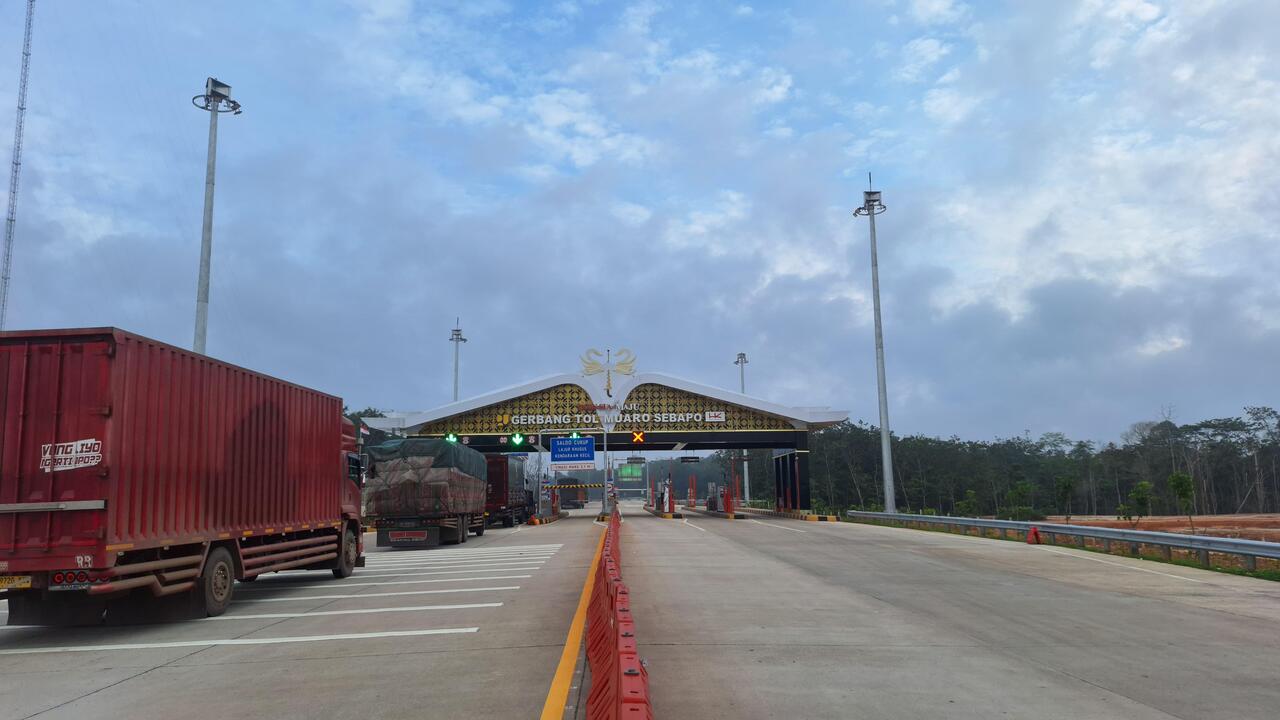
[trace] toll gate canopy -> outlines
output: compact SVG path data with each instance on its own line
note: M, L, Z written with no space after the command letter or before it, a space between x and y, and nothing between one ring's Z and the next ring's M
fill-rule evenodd
M548 451L551 438L577 435L595 438L597 452L604 450L606 441L611 453L651 450L671 451L773 449L777 507L800 510L809 508L808 433L846 420L849 413L822 407L791 407L658 373L635 373L633 356L617 353L628 360L608 365L592 359L592 351L583 357L583 372L549 376L420 413L407 414L396 423L406 435L449 438L481 452Z

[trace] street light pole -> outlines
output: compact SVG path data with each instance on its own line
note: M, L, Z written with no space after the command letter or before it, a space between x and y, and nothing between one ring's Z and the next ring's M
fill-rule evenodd
M742 462L744 493L744 500L749 502L751 498L749 476L748 454L746 450L742 450ZM745 365L749 363L745 352L739 352L734 363L740 367L740 393L745 395Z
M875 222L875 216L884 212L887 208L881 201L881 192L870 189L864 192L864 205L854 211L854 216L867 215L870 223L870 241L874 323L882 455L884 494L884 513L896 513L896 500L895 496L886 385L884 353L878 273L878 261Z
M210 114L200 264L196 304L196 313L193 349L200 354L205 354L206 346L212 239L212 230L218 115L225 112L241 113L240 104L230 98L230 86L209 76L206 83L206 93L192 97L192 104Z
M459 355L460 344L468 341L463 336L460 326L460 317L455 321L455 327L452 331L450 342L455 344L454 357L453 390L453 402L458 402L459 398L459 367L460 353Z

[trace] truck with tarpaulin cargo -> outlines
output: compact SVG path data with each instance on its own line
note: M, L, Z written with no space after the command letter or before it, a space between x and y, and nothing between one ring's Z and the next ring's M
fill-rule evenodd
M368 520L376 529L378 547L422 548L445 544L465 543L469 532L479 535L484 534L488 468L485 455L465 446L442 439L410 437L367 447L368 466L364 498Z
M251 581L266 573L292 569L326 570L345 578L361 563L360 468L353 425L342 416L342 399L115 328L88 329L0 332L0 594L9 601L9 624L77 624L101 622L173 595L207 616L221 615L232 600L235 581Z
M491 524L500 523L505 527L511 527L526 522L531 515L528 491L525 486L525 461L522 456L493 453L485 455L487 468L487 488L485 509L486 521Z
M588 500L588 489L584 486L582 481L569 478L560 480L555 484L547 487L556 491L560 507L564 509L580 509L586 507Z

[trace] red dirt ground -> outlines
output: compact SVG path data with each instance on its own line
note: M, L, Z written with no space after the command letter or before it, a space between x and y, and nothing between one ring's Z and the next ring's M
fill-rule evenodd
M1192 516L1195 534L1280 542L1280 514L1243 514L1239 515L1220 515ZM1156 516L1141 519L1137 524L1110 516L1073 515L1070 520L1071 524L1119 528L1132 528L1141 530L1184 533L1192 534L1192 527L1186 516ZM1045 522L1066 522L1065 516L1049 516Z

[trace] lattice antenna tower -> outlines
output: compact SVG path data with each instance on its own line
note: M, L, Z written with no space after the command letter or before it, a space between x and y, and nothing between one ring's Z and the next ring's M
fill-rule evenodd
M26 13L14 136L5 228L3 266L0 272L0 331L5 328L11 272L22 149L31 48L32 28L35 5L35 0L28 0Z

